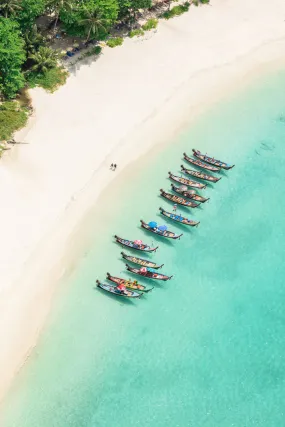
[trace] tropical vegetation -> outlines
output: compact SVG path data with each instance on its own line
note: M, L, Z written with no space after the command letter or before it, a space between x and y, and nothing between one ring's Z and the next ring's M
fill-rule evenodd
M135 37L142 36L144 35L144 31L143 30L139 28L140 29L131 30L129 33L129 37L131 38Z
M173 8L166 11L161 15L163 18L168 20L169 19L173 17L178 16L188 11L190 6L190 4L189 2L185 2L185 3L173 7Z
M13 132L21 128L26 124L28 115L26 109L20 106L17 102L7 101L0 104L0 140L8 140L12 137Z
M119 46L123 44L123 38L119 37L115 37L117 38L111 38L108 40L106 44L110 47L113 48L117 46Z
M61 37L65 35L80 38L86 45L94 41L106 40L106 44L112 48L123 44L122 34L116 32L122 27L126 30L130 37L141 36L146 31L155 29L158 23L157 19L153 18L148 19L142 26L138 26L138 19L144 9L154 10L153 0L0 0L0 116L0 140L9 134L9 130L3 128L6 118L9 123L15 118L15 130L23 120L23 111L2 109L5 101L14 99L23 88L28 87L41 86L51 92L66 81L67 73L60 63L61 54L51 47L60 30ZM180 5L176 6L162 15L167 19L187 11L191 3L198 4L210 2L208 0L193 0ZM92 55L99 57L102 47L95 45L81 54L76 60ZM44 20L47 25L41 25Z
M158 20L156 19L150 18L152 19L149 19L143 26L142 24L142 28L144 31L148 31L156 28L158 24Z

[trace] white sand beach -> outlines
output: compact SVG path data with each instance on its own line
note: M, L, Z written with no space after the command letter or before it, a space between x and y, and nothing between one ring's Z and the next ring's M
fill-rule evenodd
M189 13L168 21L160 21L156 32L151 32L142 39L126 39L123 45L115 49L105 48L100 59L94 62L79 63L65 85L52 95L38 89L31 91L35 113L27 129L20 132L16 139L25 142L6 153L0 162L0 219L1 223L0 260L0 397L4 394L12 379L34 345L46 318L58 279L70 266L73 248L70 244L70 237L86 213L95 203L100 193L126 166L156 145L166 143L187 124L193 116L221 97L238 88L247 79L252 79L269 68L279 66L285 58L285 0L212 0L209 6L191 7ZM116 172L109 171L111 162L119 164Z

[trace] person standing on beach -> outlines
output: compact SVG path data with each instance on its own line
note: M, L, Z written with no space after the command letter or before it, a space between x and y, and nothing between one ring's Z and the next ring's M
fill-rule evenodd
M110 168L112 171L114 167L113 162L110 167Z
M118 165L114 164L114 170L116 170L117 166Z

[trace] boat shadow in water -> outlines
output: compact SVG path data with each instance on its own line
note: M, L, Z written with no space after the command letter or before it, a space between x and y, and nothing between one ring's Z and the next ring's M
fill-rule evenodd
M151 233L153 238L156 237L158 237L159 246L165 244L168 246L174 246L172 240L180 240L178 239L170 239L159 235L154 233L152 233L146 230L141 227L137 227L147 236L150 237ZM155 244L154 240L153 242L152 240L153 244Z
M221 169L219 173L219 176L220 174L223 179L225 178L228 179L229 177L228 173L227 172L229 171L222 169Z
M137 305L135 301L134 300L140 299L143 297L133 299L122 297L115 295L111 293L107 292L100 288L96 286L94 286L93 289L94 290L98 291L103 295L114 301L118 302L119 304L124 305L136 307Z
M165 217L165 219L170 225L171 223L171 228L176 228L184 234L190 234L194 233L196 227L191 227L186 225L180 224L182 223L172 221L172 220ZM178 215L181 215L181 212L179 212ZM181 239L183 237L182 235Z

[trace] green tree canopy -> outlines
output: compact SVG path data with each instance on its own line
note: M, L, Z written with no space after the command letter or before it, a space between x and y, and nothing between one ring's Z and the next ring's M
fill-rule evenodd
M13 98L19 90L24 86L25 82L21 67L25 60L25 56L24 41L21 36L18 24L10 19L6 18L0 17L0 91L8 98Z
M0 10L2 15L7 18L8 17L12 16L21 9L21 0L0 0Z
M135 14L137 10L141 9L150 8L152 5L152 0L118 0L119 10L119 17L124 17L130 14L130 15Z
M24 38L26 51L27 55L28 56L33 53L34 53L38 50L40 46L44 46L45 42L45 40L43 36L38 32L37 26L35 23L30 29L26 30L24 34Z
M112 24L116 21L118 14L118 7L117 0L79 0L71 11L64 10L60 12L60 18L63 23L66 30L69 34L84 37L92 37L100 38L107 32ZM89 33L91 22L95 23L96 19L98 22L97 29L95 32L95 24L92 31ZM100 20L102 24L98 24Z
M48 0L47 5L48 10L53 13L55 14L55 21L54 28L56 28L58 21L60 13L64 11L68 13L69 12L73 9L76 4L74 0Z
M34 24L35 23L35 19L40 16L44 14L46 3L45 5L45 0L21 0L21 8L16 14L14 19L19 23L20 27L23 31L30 30Z
M108 21L106 19L102 18L102 14L100 10L98 8L91 11L90 11L86 8L85 14L85 18L80 21L79 22L80 25L84 27L86 34L87 32L87 37L86 41L88 41L92 35L94 38L98 38L101 32L102 33L107 32Z
M32 71L43 73L47 71L49 69L55 68L57 65L58 60L60 56L59 52L52 49L48 47L41 46L36 52L29 55L29 60L30 58L33 62L33 66L31 68Z

